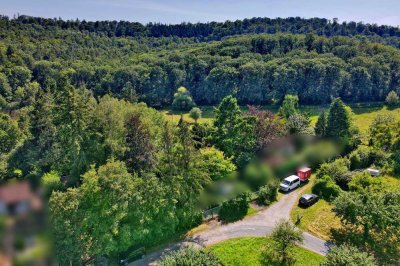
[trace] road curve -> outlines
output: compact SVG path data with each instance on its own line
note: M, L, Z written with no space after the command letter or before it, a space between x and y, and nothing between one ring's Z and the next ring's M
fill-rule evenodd
M286 220L290 220L290 214L292 207L296 204L300 194L309 187L306 185L292 192L285 194L275 203L267 208L260 211L256 214L252 216L236 222L218 226L196 234L180 242L172 244L163 249L147 255L142 259L129 264L130 266L155 265L157 260L164 254L177 249L183 246L190 245L206 247L228 239L247 236L263 236L270 235L277 222L282 219ZM301 246L322 255L326 255L329 249L329 244L325 241L306 232L303 232L304 240Z

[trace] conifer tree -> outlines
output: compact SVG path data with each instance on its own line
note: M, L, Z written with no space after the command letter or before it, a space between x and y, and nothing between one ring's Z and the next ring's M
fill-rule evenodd
M316 123L315 129L315 133L316 135L321 137L325 137L327 133L326 128L327 130L327 114L323 110L320 114Z
M351 120L349 111L346 109L346 105L338 98L333 101L330 107L327 124L326 131L326 135L333 138L346 138L350 137L351 129Z

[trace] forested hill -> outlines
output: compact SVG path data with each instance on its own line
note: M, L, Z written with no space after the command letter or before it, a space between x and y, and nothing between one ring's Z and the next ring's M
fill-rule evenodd
M399 47L399 43L400 31L399 27L395 27L383 25L379 26L375 24L367 24L360 22L345 22L339 23L336 19L330 20L322 18L316 18L306 19L297 17L269 19L271 18L254 18L241 20L220 22L168 24L154 23L150 23L146 25L137 22L119 21L88 21L52 19L26 16L19 16L18 18L10 20L6 17L2 17L2 23L8 27L12 27L19 24L33 25L43 27L47 29L51 28L79 30L85 32L96 32L110 37L114 36L119 37L125 36L138 37L169 37L174 36L188 38L195 38L198 40L218 40L222 37L227 36L243 34L266 33L270 34L283 33L303 34L312 33L323 36L350 36L363 35L371 37L376 37L375 42L384 39L386 43L390 43Z
M179 86L184 86L189 90L197 104L217 104L224 96L232 94L236 96L240 104L268 104L280 102L286 93L298 94L301 103L314 104L329 103L333 97L339 97L348 102L383 101L390 90L400 91L400 50L391 46L373 42L367 38L340 36L327 37L311 33L305 34L280 33L276 34L250 34L225 37L218 41L200 42L194 38L166 37L120 37L84 32L78 29L86 23L21 17L14 20L1 19L0 32L0 106L3 111L10 112L28 105L39 90L51 91L60 90L67 86L88 89L97 97L107 94L132 101L141 100L152 106L167 106L171 104L174 93ZM279 20L269 20L287 30L297 28L299 32L308 24L335 25L324 20L308 20L294 19L290 28L290 19ZM380 34L396 36L398 28L378 27L386 30ZM154 25L147 25L144 31L150 31ZM94 23L97 29L104 24Z

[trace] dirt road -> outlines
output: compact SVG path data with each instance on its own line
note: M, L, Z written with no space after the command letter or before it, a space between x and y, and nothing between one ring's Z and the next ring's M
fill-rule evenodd
M252 216L236 222L217 226L194 235L181 242L173 244L159 251L149 254L143 259L131 263L130 266L149 265L156 265L156 261L164 254L176 249L182 246L189 245L201 246L205 247L229 239L245 236L265 236L271 234L274 227L277 222L282 219L286 220L290 220L290 213L292 208L297 202L298 197L306 190L308 186L305 186L286 194L282 195L280 199L275 203L267 208L260 211L256 214ZM303 233L304 237L303 247L322 255L326 254L329 248L328 243L325 241L310 234L305 232Z

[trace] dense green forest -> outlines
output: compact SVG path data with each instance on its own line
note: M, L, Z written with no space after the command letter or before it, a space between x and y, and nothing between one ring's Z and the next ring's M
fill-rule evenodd
M9 20L4 17L6 27L11 27L16 24L33 24L48 29L69 29L78 30L84 32L94 32L110 37L114 36L119 37L127 36L134 37L169 37L173 36L177 37L192 38L199 41L204 41L217 40L223 37L233 35L261 33L275 34L278 33L287 33L300 34L313 33L326 36L352 36L361 35L371 37L375 40L379 40L399 46L400 28L391 26L350 22L338 23L337 19L330 20L322 18L317 18L305 19L298 17L269 19L271 18L254 18L241 20L221 22L197 23L183 23L174 25L157 23L151 23L144 25L136 22L120 21L84 21L86 20L65 21L61 19L49 19L37 17L20 16L15 19Z
M76 29L73 22L71 26L44 26L54 20L27 19L22 18L14 20L1 19L0 36L0 60L1 105L3 109L13 110L20 94L32 94L22 92L37 84L41 89L58 90L64 78L74 87L84 87L93 92L96 97L109 94L132 101L138 99L152 106L164 106L172 103L173 94L180 85L188 88L197 104L216 104L226 95L235 94L240 104L260 104L279 103L286 93L298 94L301 103L314 104L329 103L331 98L339 97L348 102L383 101L390 90L398 91L400 85L400 54L398 49L373 42L367 38L347 37L340 36L330 37L311 34L276 34L238 35L224 38L218 41L200 42L194 38L166 37L110 37L97 31L90 33ZM312 21L294 20L307 24L313 25ZM388 28L387 32L396 32L396 28ZM61 25L61 21L55 20Z
M377 213L383 209L385 215L374 215L372 223L368 212L348 217L352 202L345 201L351 177L334 176L338 168L348 170L348 157L344 166L334 158L353 154L353 160L364 168L373 165L396 177L400 172L400 133L397 119L389 116L377 118L362 149L360 135L351 110L344 102L367 102L388 100L394 107L399 103L400 81L400 52L398 48L399 29L394 27L332 22L322 19L250 19L236 22L170 25L117 22L85 22L22 17L10 20L2 16L0 23L0 178L3 183L13 180L29 180L33 186L41 187L49 204L49 215L57 261L62 265L88 265L105 258L116 261L128 250L143 246L150 247L177 236L202 222L202 211L220 204L227 221L237 219L236 206L241 208L240 216L247 213L248 193L261 189L264 203L276 200L277 180L294 170L304 162L315 168L325 162L322 189L335 189L335 196L343 197L338 213L352 226L350 233L358 237L365 218L371 228L364 232L364 238L337 240L342 242L351 241L358 248L369 251L385 263L396 263L400 249L395 244L399 237L399 220L388 218L390 213L399 209L399 194L366 193L368 184L355 184L351 194L359 206L365 197ZM259 163L265 152L281 139L291 141L300 155L275 168ZM245 188L228 200L201 201L212 193L217 183L227 180L244 184ZM299 104L331 104L329 110L321 114L314 129L311 125L309 115L299 110ZM178 123L170 123L162 113L153 107L170 107L180 111L188 109L195 123L190 123L181 118ZM203 105L216 105L211 123L198 123ZM281 107L276 114L253 106L244 111L239 107L244 104L263 105L272 103ZM374 243L391 238L391 243L377 247ZM341 150L332 149L331 141Z

